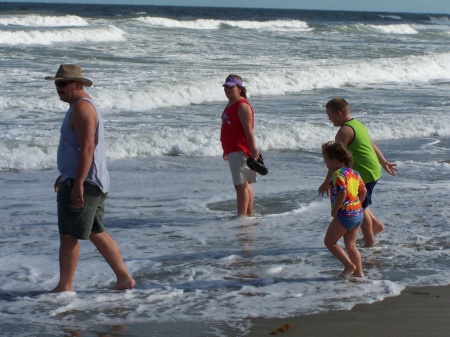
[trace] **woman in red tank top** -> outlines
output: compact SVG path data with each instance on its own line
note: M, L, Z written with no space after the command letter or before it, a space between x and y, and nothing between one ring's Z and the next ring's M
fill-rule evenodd
M257 149L254 134L254 115L253 108L247 100L246 89L243 85L242 77L235 75L229 75L226 79L223 85L225 94L228 99L228 103L222 114L221 140L224 160L229 162L231 172L236 192L237 198L238 217L253 215L253 202L254 196L252 188L250 184L256 182L256 172L249 169L246 163L246 158L251 157L256 161L260 155Z

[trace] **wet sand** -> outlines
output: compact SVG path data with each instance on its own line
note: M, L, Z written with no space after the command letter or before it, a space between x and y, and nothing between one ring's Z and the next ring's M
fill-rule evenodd
M248 333L244 334L233 329L220 322L191 323L183 322L138 324L99 328L77 334L72 331L72 336L111 336L134 337L147 336L164 337L169 336L173 337L180 336L202 337L225 336L231 337L240 336L256 337L271 336L273 331L288 323L292 324L290 329L275 335L283 337L293 336L316 337L404 337L421 337L428 336L439 337L450 336L450 330L448 322L450 317L450 285L445 286L423 287L406 288L400 295L369 304L360 304L347 311L336 311L303 316L284 318L264 318L251 320L251 326Z
M404 336L413 337L422 337L426 336L441 337L450 335L449 321L450 315L450 285L444 286L407 288L398 296L387 298L381 301L370 304L360 304L347 311L337 311L283 319L254 319L251 331L247 336L251 337L270 336L272 331L287 323L291 323L291 329L277 336L337 337L341 336L350 337L400 337Z

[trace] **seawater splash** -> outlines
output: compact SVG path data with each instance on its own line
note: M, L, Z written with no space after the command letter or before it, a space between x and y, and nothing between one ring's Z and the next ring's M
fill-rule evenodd
M430 23L440 25L449 25L450 27L450 21L449 17L445 16L440 17L430 16Z
M241 20L243 21L221 20L206 19L188 20L177 20L159 17L142 17L134 19L151 26L170 28L183 28L188 29L211 30L216 30L225 26L246 29L273 30L285 29L294 30L311 30L311 29L306 22L297 20L283 20L261 21L249 21Z
M131 128L113 120L105 119L107 151L108 158L112 160L167 156L208 157L220 157L222 153L220 138L220 120L213 115L208 123L202 122L196 122L196 117L192 114L192 121L181 122L182 116L173 117L179 120L177 124L169 121L163 122L150 118L146 122L135 125ZM317 109L323 116L320 123L311 122L304 118L297 120L293 118L286 118L273 121L271 116L257 111L256 126L256 139L260 151L280 150L320 152L320 146L324 141L333 139L337 129L327 122L325 112ZM53 126L47 125L50 130L35 130L29 129L28 133L19 135L8 132L0 139L0 171L19 170L49 169L56 166L56 152L59 135L57 131L60 124L58 119ZM424 115L415 117L415 123L407 123L395 113L367 117L359 114L355 115L366 124L373 139L377 141L381 140L410 139L432 137L450 137L450 122L446 116L432 116Z
M419 32L412 26L408 24L398 24L396 25L367 25L368 28L377 31L388 34L402 34L409 35L418 34Z
M58 16L52 16L30 15L23 15L25 16L5 17L0 17L0 25L9 26L9 25L14 26L39 27L57 27L80 26L85 26L89 25L87 21L81 17L72 15Z
M429 81L450 79L450 53L434 55L384 59L380 60L342 61L337 64L330 62L323 64L313 62L303 65L299 64L296 69L269 69L259 72L250 72L243 74L250 96L283 95L293 93L299 93L326 88L338 88L347 85L365 85L370 86L396 83L400 84L415 83L428 83ZM143 87L141 82L135 89L135 83L122 84L119 88L106 89L99 93L99 98L103 107L124 110L147 111L163 107L186 106L193 104L222 101L223 93L221 89L222 77L200 79L204 86L210 88L215 88L206 97L201 87L193 87L189 84L158 84L150 82ZM271 87L267 85L270 81Z
M62 43L75 42L79 43L84 42L102 42L125 41L124 32L120 29L111 25L105 28L89 29L83 29L71 28L62 30L40 31L42 30L24 31L3 31L0 35L0 44L7 45L51 45L57 43Z
M402 20L402 17L397 15L379 15L379 17L386 19L398 20Z

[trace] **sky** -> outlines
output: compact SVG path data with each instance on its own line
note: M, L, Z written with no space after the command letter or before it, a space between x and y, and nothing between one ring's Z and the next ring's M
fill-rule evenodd
M260 8L281 8L298 9L333 10L370 11L383 12L431 13L442 14L450 14L450 0L337 0L238 0L23 0L19 1L15 0L0 0L0 2L30 2L63 3L84 3L142 5L196 6L217 7L237 7Z

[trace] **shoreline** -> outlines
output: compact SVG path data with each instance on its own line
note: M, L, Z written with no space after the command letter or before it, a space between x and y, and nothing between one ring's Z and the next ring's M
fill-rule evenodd
M382 300L368 304L357 304L349 311L334 311L297 317L261 319L253 319L251 332L245 336L251 337L270 336L271 332L287 323L291 323L291 329L278 335L287 336L328 337L330 336L363 337L379 336L384 337L398 337L402 336L415 337L431 336L435 337L448 336L448 319L450 315L450 285L443 286L407 287L397 296L389 297Z
M289 330L275 334L279 336L296 336L319 337L339 336L346 337L421 337L425 336L442 337L448 336L448 317L450 317L450 284L442 286L408 287L397 296L389 297L382 300L368 304L357 304L350 310L333 311L308 315L283 318L264 318L250 319L251 325L248 333L239 332L222 322L210 322L194 323L188 322L150 323L95 327L76 336L91 337L106 333L110 336L132 337L149 336L155 337L168 336L189 336L193 337L208 336L222 336L233 337L237 336L256 337L271 336L273 331L289 323L291 326Z

